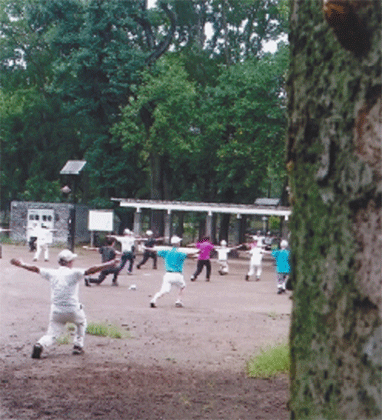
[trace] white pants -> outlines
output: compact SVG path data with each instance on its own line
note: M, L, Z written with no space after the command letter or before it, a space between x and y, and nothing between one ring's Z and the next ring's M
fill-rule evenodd
M250 268L249 266L248 276L252 276L256 271L256 277L259 278L260 278L262 271L262 265L258 263L254 263L250 262Z
M44 259L47 261L49 259L49 255L48 244L46 243L39 243L37 240L37 248L36 252L34 256L34 260L38 260L39 257L42 251L43 249L44 251Z
M84 346L84 340L87 324L85 313L81 306L78 310L71 312L58 312L53 309L50 314L50 318L48 328L46 334L38 340L38 343L42 345L44 348L52 345L55 341L63 332L67 323L72 323L76 325L76 333L72 344L82 347Z
M165 272L167 273L164 275L162 285L160 291L157 293L155 295L151 301L151 303L156 303L157 299L170 292L172 286L177 286L179 289L179 299L180 301L180 297L183 290L186 286L183 275L182 273Z

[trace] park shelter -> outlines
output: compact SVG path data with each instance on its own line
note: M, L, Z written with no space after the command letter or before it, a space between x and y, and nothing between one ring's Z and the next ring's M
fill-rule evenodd
M134 225L133 229L135 234L139 235L142 229L142 223L141 216L143 208L155 211L164 211L164 236L169 238L173 234L172 229L172 216L174 212L196 212L205 214L205 234L213 238L213 217L217 214L235 214L237 221L236 237L237 242L241 242L243 234L240 230L241 225L240 220L245 216L262 216L264 217L277 216L287 221L292 211L287 207L280 207L278 199L265 199L253 204L237 204L215 203L172 201L146 200L122 198L112 198L113 201L119 202L121 207L131 208L135 209L134 218ZM286 236L286 224L284 222L282 236Z

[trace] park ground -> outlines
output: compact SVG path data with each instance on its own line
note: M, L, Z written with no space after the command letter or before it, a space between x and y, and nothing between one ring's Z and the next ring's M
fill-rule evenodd
M75 420L97 419L104 420L176 420L199 419L226 420L288 420L288 377L284 375L269 379L257 379L246 377L246 362L267 346L286 341L288 337L292 302L290 292L277 296L273 262L269 256L264 260L261 282L243 280L248 268L248 260L244 257L230 260L230 273L224 277L217 274L217 261L213 260L211 282L205 282L204 271L195 283L188 281L196 265L195 260L187 260L185 266L186 290L184 296L184 308L175 308L176 290L160 299L156 308L150 308L149 303L152 296L160 288L164 270L163 261L159 259L158 269L153 271L151 259L139 270L134 269L133 275L127 275L125 268L119 279L119 287L112 287L110 276L100 286L86 287L81 284L80 295L89 323L105 323L113 325L126 333L127 337L121 339L87 335L84 356L71 355L72 344L58 344L45 352L40 360L30 359L33 345L45 332L49 316L50 292L48 283L38 275L13 266L9 262L12 257L21 257L24 262L31 263L33 255L25 246L3 245L0 263L1 276L0 291L1 295L0 390L1 404L0 419L5 420ZM100 256L95 252L79 249L76 267L87 268L100 262ZM35 264L43 267L56 267L57 254L61 249L51 248L49 262L40 261Z

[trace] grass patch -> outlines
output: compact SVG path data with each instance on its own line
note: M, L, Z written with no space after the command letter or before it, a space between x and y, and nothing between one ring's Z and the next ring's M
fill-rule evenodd
M252 359L247 363L247 373L249 377L253 377L268 378L276 375L280 373L288 373L290 369L290 355L289 348L288 344L279 344L261 350L261 353Z
M61 336L56 339L56 343L59 345L65 345L70 344L70 336L67 334Z
M116 326L110 324L102 323L89 323L86 330L86 333L92 335L105 337L116 338L120 339L123 338L127 338L130 336L129 335L126 331L122 331L121 329Z
M66 326L66 334L62 335L56 339L56 343L59 345L65 345L70 344L71 340L70 335L71 335L76 331L76 327L75 325L71 323L67 323Z

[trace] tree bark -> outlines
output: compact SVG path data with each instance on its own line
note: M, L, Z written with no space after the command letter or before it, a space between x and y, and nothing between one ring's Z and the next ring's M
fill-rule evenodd
M291 397L290 406L292 419L376 419L382 416L382 387L381 382L382 360L382 230L381 211L382 179L381 158L382 154L381 79L381 0L291 0L291 66L288 87L289 108L288 163L293 211L291 226L293 305L290 337L291 353Z

